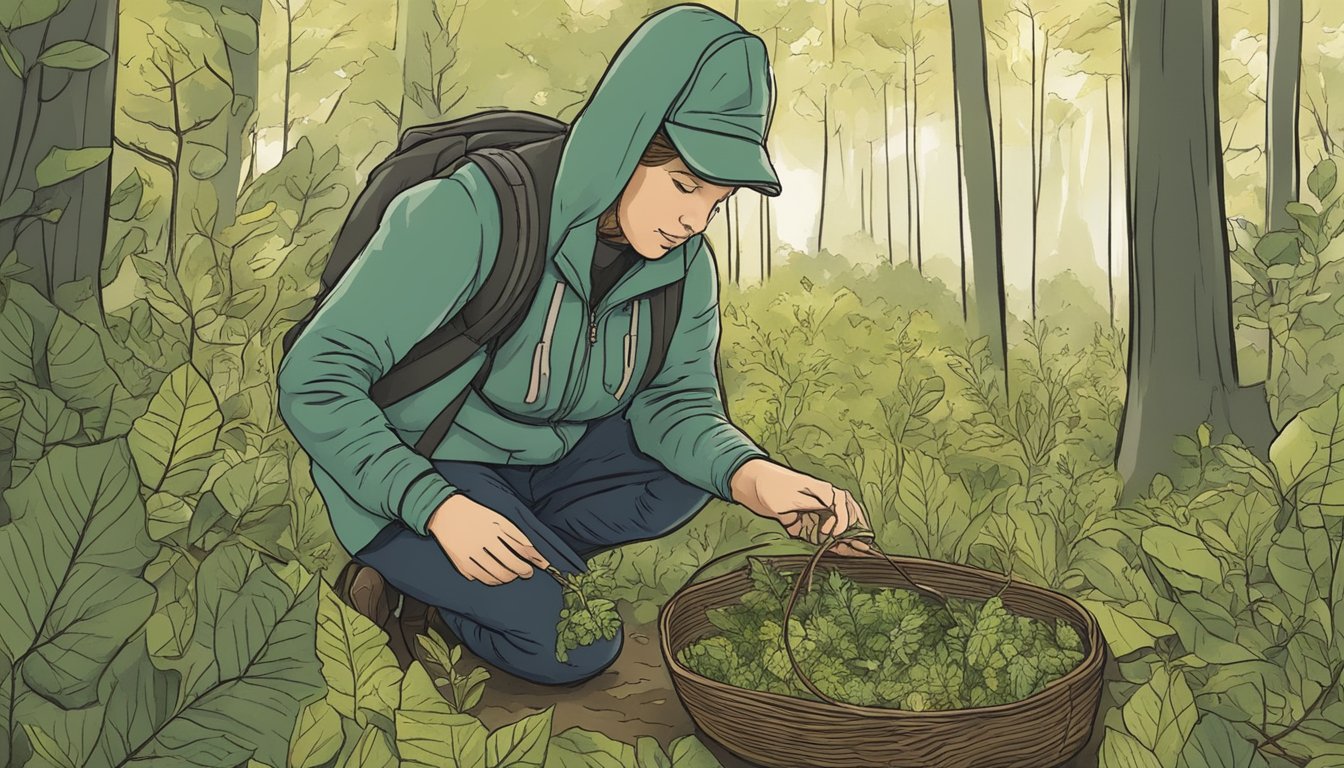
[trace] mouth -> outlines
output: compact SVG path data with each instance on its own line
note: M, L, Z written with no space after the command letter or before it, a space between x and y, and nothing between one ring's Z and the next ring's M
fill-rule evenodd
M655 230L669 242L665 247L670 247L681 244L687 238L675 238L660 229Z

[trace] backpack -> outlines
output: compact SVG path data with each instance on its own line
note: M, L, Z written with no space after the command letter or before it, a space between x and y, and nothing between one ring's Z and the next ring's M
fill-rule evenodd
M539 287L545 260L551 196L568 125L550 117L526 111L491 110L456 119L406 129L396 149L373 170L338 233L320 279L319 289L309 312L284 334L282 345L286 354L325 298L376 233L388 205L403 191L426 180L448 177L468 162L475 162L492 186L501 208L501 244L493 267L481 286L456 315L422 339L370 387L370 398L383 409L420 391L457 369L481 349L487 348L487 360L473 380L430 424L413 447L426 458L445 436L470 391L481 391L499 343L518 329ZM651 358L637 389L646 388L663 365L680 310L684 281L679 280L650 293L652 334Z

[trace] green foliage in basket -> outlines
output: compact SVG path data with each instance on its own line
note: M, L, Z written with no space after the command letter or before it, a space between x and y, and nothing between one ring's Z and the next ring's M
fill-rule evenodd
M951 598L946 608L907 590L866 587L833 569L814 576L813 589L800 597L790 620L789 641L800 667L820 690L835 699L859 705L922 711L992 706L1024 699L1075 667L1083 657L1079 634L1065 622L1047 623L1009 613L998 596L982 601ZM793 581L791 575L761 558L751 558L750 573L753 584L740 603L709 610L708 617L721 633L692 643L677 654L687 667L707 677L742 688L817 700L794 672L783 643L781 622Z

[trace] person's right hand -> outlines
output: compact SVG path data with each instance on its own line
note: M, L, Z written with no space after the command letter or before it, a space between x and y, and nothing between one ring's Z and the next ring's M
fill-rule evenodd
M501 585L519 577L530 578L534 573L533 565L545 569L551 565L514 523L499 513L457 492L444 501L431 515L426 527L462 575L469 580L477 580L489 585Z

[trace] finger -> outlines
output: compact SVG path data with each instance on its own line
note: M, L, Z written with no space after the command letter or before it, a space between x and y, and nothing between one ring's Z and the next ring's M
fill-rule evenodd
M507 541L502 538L497 538L494 542L487 546L486 550L493 559L509 572L503 575L530 578L534 571L533 566L511 549Z
M865 527L871 528L866 513L851 493L847 491L845 493L846 501L854 518Z
M471 561L482 574L480 581L487 584L498 585L505 582L504 575L506 571L483 549L479 554L471 557Z
M853 522L851 511L845 501L846 492L838 488L833 488L833 513L832 534L837 535L847 530Z
M523 532L515 526L511 525L502 528L501 535L517 554L540 568L544 570L550 567L550 562L535 546Z

